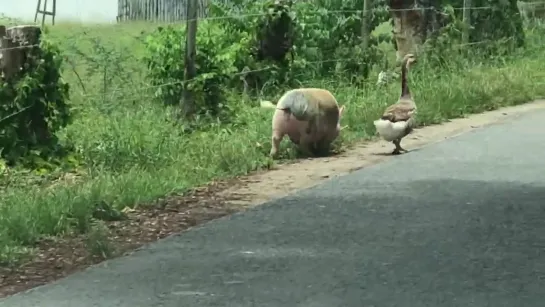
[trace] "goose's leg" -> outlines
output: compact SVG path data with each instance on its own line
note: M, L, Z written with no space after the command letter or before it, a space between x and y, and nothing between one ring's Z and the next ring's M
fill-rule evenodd
M400 151L404 152L408 152L408 150L407 150L400 146L402 145L400 145L401 139L399 139L399 144L398 142Z
M401 153L402 152L409 152L405 149L400 146L401 139L397 139L393 141L393 143L395 146L395 148L392 153L393 155L397 155Z

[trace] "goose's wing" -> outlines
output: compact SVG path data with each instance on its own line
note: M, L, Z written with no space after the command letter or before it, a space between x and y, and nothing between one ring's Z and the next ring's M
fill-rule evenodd
M381 119L386 120L393 122L406 121L410 119L416 111L416 107L413 105L403 104L397 103L388 107L383 114Z

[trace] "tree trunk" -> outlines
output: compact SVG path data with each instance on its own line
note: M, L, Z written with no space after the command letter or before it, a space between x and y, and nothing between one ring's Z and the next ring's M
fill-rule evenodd
M408 53L412 53L417 54L421 45L429 38L446 24L447 20L439 11L441 7L441 3L437 0L412 0L408 1L400 0L389 0L389 6L391 10L393 33L397 51L396 55L399 62Z
M423 37L421 28L423 23L423 11L417 8L414 1L394 0L390 0L389 5L391 12L393 27L393 34L397 49L396 53L397 61L401 61L406 54L411 53L418 54L418 47L422 44L424 37Z

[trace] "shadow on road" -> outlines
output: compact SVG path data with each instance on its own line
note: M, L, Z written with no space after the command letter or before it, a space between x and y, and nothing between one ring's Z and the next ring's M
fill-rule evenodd
M478 307L487 306L542 306L545 287L545 187L514 183L454 180L447 179L405 182L374 182L365 176L355 175L342 178L246 212L211 222L180 235L173 236L124 258L110 261L105 265L72 276L58 284L42 288L27 295L0 301L0 306L180 306L191 307L222 306L279 306L324 307L401 306L405 307L440 306Z

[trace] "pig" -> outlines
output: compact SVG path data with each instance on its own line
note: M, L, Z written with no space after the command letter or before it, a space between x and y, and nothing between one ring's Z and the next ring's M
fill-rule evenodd
M266 101L261 101L261 107L266 108L274 108L275 112L272 119L272 135L270 157L276 157L280 143L286 134L294 144L298 145L300 151L309 156L318 154L328 150L331 144L339 135L342 129L340 125L341 118L345 109L344 106L339 107L336 99L328 90L317 88L301 88L287 91L279 100L276 105Z

